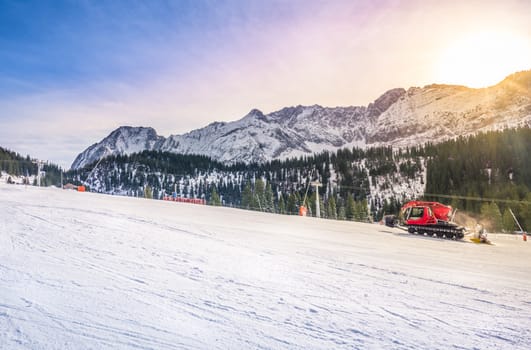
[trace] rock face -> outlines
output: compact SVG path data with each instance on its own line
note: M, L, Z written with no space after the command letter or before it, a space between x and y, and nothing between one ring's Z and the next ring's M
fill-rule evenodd
M481 89L473 89L462 86L444 85L429 85L422 88L414 87L407 90L400 88L389 90L368 106L327 108L318 105L289 107L264 115L261 111L254 109L241 119L233 122L217 122L182 135L175 135L165 138L157 135L154 129L139 127L120 127L100 142L93 145L79 155L72 164L72 169L80 168L97 160L110 150L114 154L129 154L145 150L159 150L187 154L203 154L224 162L260 162L309 154L321 151L356 146L362 147L387 145L397 147L413 146L427 141L439 142L455 137L484 131L518 127L531 127L531 71L524 71L510 76L495 86Z
M154 150L158 149L164 140L164 137L158 136L155 130L149 127L138 127L122 126L114 131L108 136L98 143L92 145L76 157L71 167L73 169L81 168L105 156L110 155L109 150L114 154L129 154L146 150Z

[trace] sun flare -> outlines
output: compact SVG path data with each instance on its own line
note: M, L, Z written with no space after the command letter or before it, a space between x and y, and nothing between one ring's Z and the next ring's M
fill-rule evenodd
M501 81L508 75L517 71L531 69L531 50L530 43L522 38L509 33L484 31L467 35L453 41L443 53L437 66L437 81L450 84L458 84L476 88L491 86Z

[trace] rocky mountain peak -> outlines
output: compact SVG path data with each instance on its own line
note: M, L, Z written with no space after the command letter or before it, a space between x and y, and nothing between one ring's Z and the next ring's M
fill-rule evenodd
M77 156L71 167L73 169L81 168L91 163L96 159L110 155L109 150L114 154L129 154L146 150L152 150L158 148L165 139L161 136L157 135L156 131L151 127L143 127L121 126L112 132L100 142L92 145L85 151Z
M265 114L264 116L263 112L258 109L252 109L244 118L264 119L265 119Z
M108 137L109 138L124 136L129 136L141 134L145 134L145 135L153 137L157 137L158 136L154 128L150 127L145 127L139 126L141 127L127 126L120 126L109 134Z
M203 154L223 162L257 162L301 156L326 150L332 151L346 147L390 146L397 147L414 146L428 141L439 142L458 136L499 129L531 126L531 70L511 75L502 82L489 88L475 89L459 86L434 84L423 87L397 88L387 91L366 107L362 106L339 107L301 106L287 107L266 115L254 108L243 118L234 122L214 123L181 135L173 135L165 139L157 134L153 128L124 126L117 129L100 142L91 146L77 157L71 168L76 169L96 161L105 154L104 149L111 149L114 154L128 154L145 150L158 150L186 154Z
M372 103L369 104L367 108L368 110L368 117L373 118L378 116L384 112L400 98L406 93L406 90L402 88L396 88L387 91L378 98Z

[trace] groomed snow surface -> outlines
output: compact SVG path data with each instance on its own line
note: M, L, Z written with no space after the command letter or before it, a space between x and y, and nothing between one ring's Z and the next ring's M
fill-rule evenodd
M414 236L378 225L323 220L169 202L83 193L65 190L0 184L0 349L531 349L531 242L524 242L518 237L490 234L494 246Z

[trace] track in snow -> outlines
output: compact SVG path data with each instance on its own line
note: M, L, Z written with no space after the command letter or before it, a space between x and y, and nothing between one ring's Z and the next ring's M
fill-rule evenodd
M531 245L506 236L490 237L497 245L489 246L412 236L382 226L276 215L229 209L29 187L0 185L0 348L13 349L178 349L193 348L216 349L239 348L268 349L345 349L386 348L531 349L530 323L531 319Z

